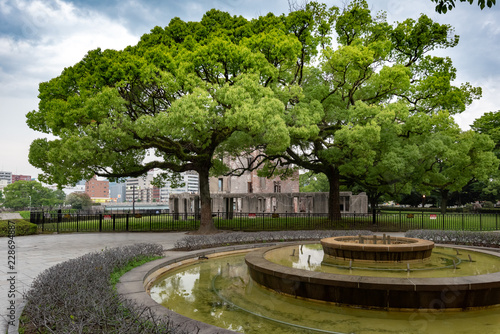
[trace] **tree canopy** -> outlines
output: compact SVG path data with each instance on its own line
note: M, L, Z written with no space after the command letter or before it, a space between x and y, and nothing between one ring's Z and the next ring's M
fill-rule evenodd
M144 35L136 46L131 46L122 51L96 49L89 52L80 62L64 70L60 76L39 85L39 108L27 114L27 123L33 129L58 136L55 140L41 139L35 140L30 147L29 162L44 172L39 178L50 183L69 184L98 175L112 179L130 176L139 176L154 168L176 172L193 170L199 173L201 205L201 232L211 232L214 228L212 220L208 177L211 169L222 164L214 155L221 144L235 137L264 144L269 154L284 150L289 144L289 131L308 136L316 130L315 126L297 124L287 129L284 119L294 117L299 120L315 114L316 104L306 104L289 112L285 105L299 93L297 86L305 63L310 60L313 45L306 44L312 13L301 11L279 16L270 14L251 21L216 10L209 10L199 22L186 22L175 17L166 28L156 27L148 34ZM158 179L166 178L170 174L164 173Z
M413 181L419 180L425 170L418 168L425 156L426 145L432 145L421 140L428 134L436 133L457 127L450 115L462 112L475 99L481 96L481 89L473 87L467 83L457 86L452 84L457 74L450 58L433 56L431 52L437 49L457 46L459 38L454 34L451 26L434 22L426 15L391 25L387 23L384 14L372 15L365 1L353 1L345 9L320 7L315 18L316 35L320 41L320 53L317 64L305 67L302 85L304 91L298 101L302 103L320 103L322 108L322 118L317 124L319 130L318 134L308 138L291 135L291 144L284 155L270 157L271 164L293 164L327 176L330 190L329 203L330 219L340 219L339 191L342 184L359 184L375 199L383 193L411 192ZM336 36L336 43L331 42Z
M40 182L34 181L17 181L6 186L3 191L4 195L3 205L8 208L12 208L17 209L21 208L36 207L48 206L50 207L62 204L65 198L65 193L61 190L52 190L43 186Z
M72 193L71 193L66 196L66 204L71 206L74 209L80 210L86 208L88 208L92 206L92 201L89 195L85 193L81 193L76 192Z

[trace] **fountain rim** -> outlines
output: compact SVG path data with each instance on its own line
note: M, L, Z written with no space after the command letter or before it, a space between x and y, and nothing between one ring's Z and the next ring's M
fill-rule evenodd
M407 243L387 244L368 244L354 243L345 240L356 240L360 236L338 236L334 237L324 238L320 240L321 245L328 247L343 250L361 251L380 252L410 252L428 250L433 249L436 244L432 241L422 239L403 237L392 237L390 242L405 242ZM382 240L381 236L372 235L374 236L361 236L368 240L377 237L377 240Z
M494 292L497 297L500 292L500 272L473 276L451 277L410 278L388 277L378 277L338 274L309 271L305 269L291 268L277 264L265 259L265 253L284 246L278 245L250 252L245 257L245 261L250 271L252 279L264 287L297 297L335 303L348 306L392 310L435 309L423 305L430 305L417 298L412 301L400 301L408 296L430 296L435 300L444 290L464 296L471 294L478 296ZM496 307L500 305L497 300L479 301L479 296L476 302L474 297L472 301L468 300L459 306L442 306L439 310L467 310L482 309L486 307ZM383 296L392 300L392 305L386 300L378 300L368 303L359 301L360 296L368 294ZM495 252L452 245L438 245L444 247L482 252L500 258L500 254ZM311 291L330 291L330 289L337 292L315 295L320 297L311 297ZM395 298L388 295L391 291L400 298ZM344 294L340 291L350 291L355 295ZM350 302L348 298L357 298L357 302ZM286 287L277 282L288 282ZM293 291L282 291L290 286ZM297 242L295 245L308 244L304 242ZM318 243L312 241L308 243Z
M277 264L265 259L265 253L272 250L284 247L306 244L317 244L317 241L304 241L284 246L282 245L276 245L256 250L248 253L245 257L245 261L247 265L254 266L254 258L266 265L262 267L266 272L281 273L288 278L303 277L305 281L317 280L324 281L335 280L346 283L346 285L371 284L377 285L400 284L402 288L409 286L437 286L441 287L444 283L448 286L458 287L462 286L466 288L473 284L492 284L496 287L500 287L500 271L495 273L471 276L451 277L423 277L409 278L387 277L380 277L340 274L329 273L310 271L305 269L293 268L288 267ZM483 253L495 256L500 258L500 254L491 251L480 249L473 249L456 245L441 245L439 247L477 251Z

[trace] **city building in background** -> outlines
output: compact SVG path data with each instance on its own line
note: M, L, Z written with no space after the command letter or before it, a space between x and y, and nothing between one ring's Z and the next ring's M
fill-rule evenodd
M12 182L12 172L2 171L0 171L0 180L4 180L7 181L7 184L11 184Z
M151 184L158 171L152 170L145 176L137 178L129 178L126 182L126 201L130 202L134 201L139 202L151 203L160 202L168 203L170 194L177 193L190 193L194 194L199 192L199 178L197 172L187 172L181 173L182 183L184 184L182 187L172 188L171 183L167 181L164 187L160 188L156 187Z
M9 185L8 181L4 179L0 179L0 191L4 191L3 190L7 185Z
M89 195L93 202L99 203L110 202L109 189L109 181L105 180L98 180L96 176L86 182L85 187L85 193Z
M14 175L13 173L12 178L12 183L19 181L30 181L32 180L30 175Z
M112 202L120 203L125 202L126 196L126 183L124 182L125 183L110 182L109 184L110 194L110 198Z

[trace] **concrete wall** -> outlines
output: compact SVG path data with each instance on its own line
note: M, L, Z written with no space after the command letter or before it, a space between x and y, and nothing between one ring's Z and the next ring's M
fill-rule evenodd
M211 194L212 198L212 210L214 213L219 212L235 212L252 213L263 212L270 213L274 212L279 213L297 213L301 212L310 213L328 213L328 193L306 193L292 192L290 193L269 193L235 194ZM340 192L341 210L344 213L356 213L363 214L368 213L368 199L365 193L354 195L350 192ZM170 198L170 204L171 212L184 213L194 213L199 202L197 195L183 193L181 194L172 194Z

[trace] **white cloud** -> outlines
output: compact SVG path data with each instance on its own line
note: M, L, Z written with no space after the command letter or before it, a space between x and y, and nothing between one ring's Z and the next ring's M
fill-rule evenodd
M122 49L128 45L137 43L139 37L133 35L123 26L95 12L82 12L70 4L57 0L50 3L39 1L17 1L18 8L23 14L21 18L23 28L24 40L13 36L0 36L0 117L10 123L0 131L0 168L26 174L38 174L37 170L28 164L27 159L29 145L33 139L45 136L27 128L25 114L37 107L38 84L59 75L64 68L76 64L90 50L99 47L106 49ZM5 13L11 10L3 1L0 8Z

